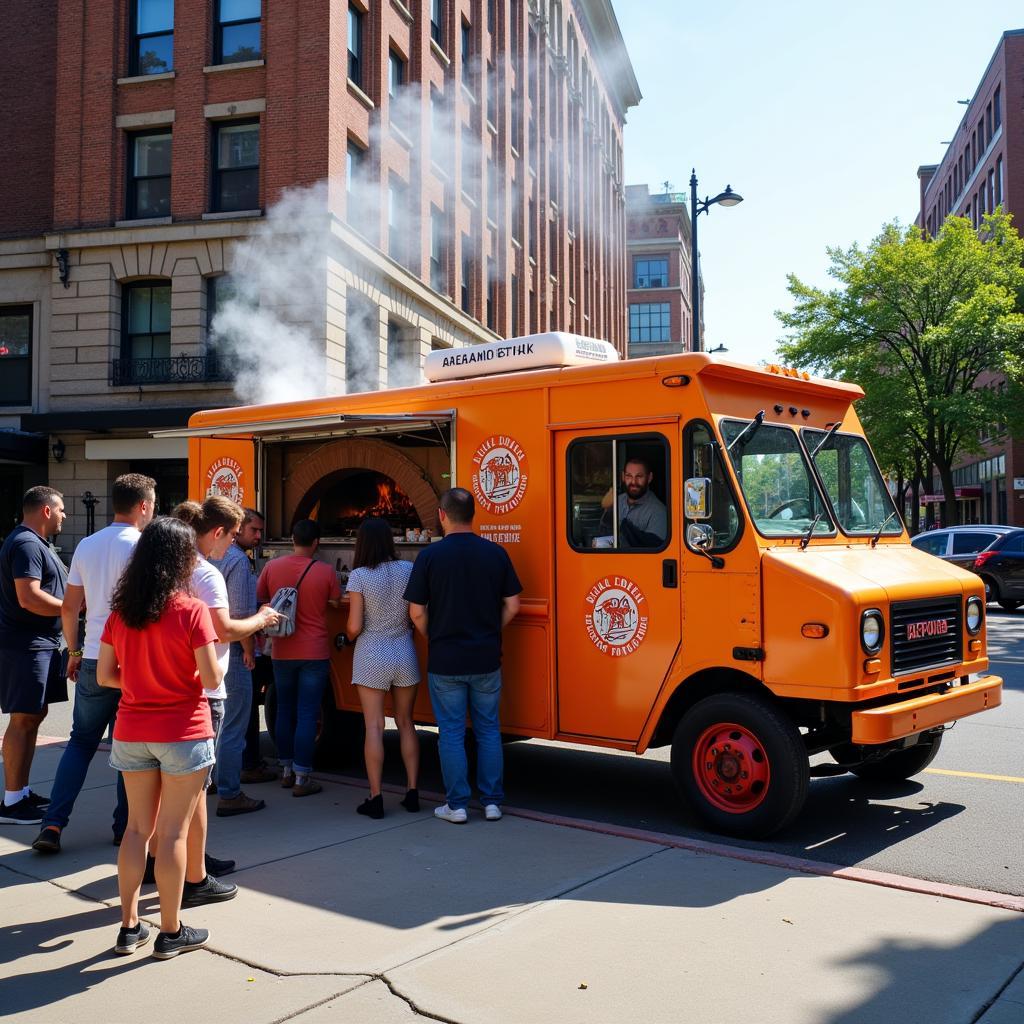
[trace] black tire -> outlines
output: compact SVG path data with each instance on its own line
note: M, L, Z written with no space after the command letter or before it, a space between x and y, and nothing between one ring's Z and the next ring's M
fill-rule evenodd
M850 768L851 772L865 782L884 783L904 781L921 772L933 761L941 746L943 733L939 732L922 736L914 746L894 751L879 759L865 762Z
M985 603L989 603L1000 601L1000 594L998 585L992 578L982 574L981 578L985 587Z
M1017 610L1024 602L1023 600L1007 599L1001 599L997 602L1003 610L1011 612Z
M809 782L809 759L797 726L777 707L760 696L736 693L723 693L707 697L695 704L683 717L676 727L671 750L671 764L674 781L681 795L712 830L743 838L764 838L785 827L797 817L807 797ZM748 785L746 793L740 793L746 784L730 773L736 765L744 763L742 749L747 750L747 764L756 760L762 774L767 767L768 778ZM708 746L708 762L699 779L694 768L697 745ZM719 735L726 750L732 736L738 736L737 755L717 755L718 744L709 737ZM737 790L736 801L722 793L726 783ZM731 809L715 802L715 798L733 805ZM730 733L726 725L741 727Z
M314 766L321 769L344 766L362 758L363 742L363 720L361 714L336 710L332 691L329 686L324 695L318 726ZM266 686L264 697L264 712L268 734L277 747L276 726L276 692L273 681Z

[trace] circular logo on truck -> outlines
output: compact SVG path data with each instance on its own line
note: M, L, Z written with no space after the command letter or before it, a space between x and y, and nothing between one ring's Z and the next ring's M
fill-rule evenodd
M585 623L588 637L598 650L611 657L623 657L634 653L643 641L648 630L648 608L645 595L638 585L628 578L612 575L597 581L590 589L585 598Z
M208 484L206 494L207 498L215 495L227 498L239 504L243 502L244 490L241 484L242 468L238 462L229 457L221 457L214 461L207 472Z
M528 467L526 453L516 440L506 435L493 435L482 442L473 456L472 488L474 496L482 509L490 515L501 516L513 511L521 502L525 494L528 481Z

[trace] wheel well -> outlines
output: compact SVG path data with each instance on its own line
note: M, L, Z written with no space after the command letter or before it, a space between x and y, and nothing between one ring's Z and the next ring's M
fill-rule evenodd
M983 583L989 588L989 596L991 600L998 600L1000 596L999 586L996 580L986 573L979 573Z
M756 693L774 699L772 693L761 681L737 669L721 667L703 670L679 683L663 709L649 746L653 747L664 746L671 743L676 726L684 714L701 699L717 693L726 692Z

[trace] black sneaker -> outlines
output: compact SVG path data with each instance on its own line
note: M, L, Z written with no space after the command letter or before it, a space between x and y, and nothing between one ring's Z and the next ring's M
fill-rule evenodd
M121 955L128 955L134 953L138 947L145 945L150 937L150 929L146 924L140 921L133 930L123 927L119 930L117 941L114 948L114 952Z
M12 805L4 805L0 811L0 823L15 824L42 824L42 811L32 803L29 797L22 797L18 802Z
M48 826L43 828L33 843L32 848L37 851L43 853L59 853L61 849L60 830L54 826Z
M214 876L207 874L206 878L201 883L192 883L185 881L181 903L181 907L193 907L230 900L236 897L238 893L238 887L231 883L224 883L219 881Z
M207 944L209 937L209 932L205 929L193 928L180 924L178 934L173 934L162 932L158 934L154 947L153 957L159 959L170 959L182 953L201 948Z
M207 853L205 856L205 869L208 874L219 877L230 873L235 869L236 863L234 860L216 858Z
M42 809L48 806L51 802L49 797L45 797L30 790L26 798L30 801L33 806Z

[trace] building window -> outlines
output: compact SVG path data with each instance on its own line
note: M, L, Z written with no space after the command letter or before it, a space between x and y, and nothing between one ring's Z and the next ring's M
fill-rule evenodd
M487 65L487 74L484 86L487 92L486 102L487 118L491 125L497 126L498 122L498 81L495 76L494 64L488 60Z
M997 87L994 94L993 101L993 119L995 131L1001 126L1001 87Z
M214 129L214 158L213 209L219 212L255 210L259 208L259 123L254 121L217 124Z
M663 257L634 259L634 288L661 288L669 286L668 275L668 259Z
M448 289L446 249L446 237L444 213L435 207L431 208L430 263L430 284L435 291L442 294L446 294Z
M261 0L217 0L215 34L214 63L221 64L258 60L262 57L261 42Z
M642 304L631 304L629 308L630 342L670 342L671 322L669 303Z
M469 235L462 234L462 257L460 305L464 312L471 315L471 283L473 275L472 243Z
M431 0L430 13L430 32L432 41L444 50L444 43L443 25L444 19L443 0Z
M404 132L408 129L408 119L407 112L401 109L401 91L406 82L406 62L393 48L389 52L388 63L388 114L390 122L393 126Z
M348 66L347 75L349 80L359 87L363 88L364 30L364 13L350 3L348 10Z
M496 330L498 280L497 275L497 265L495 259L489 256L486 263L487 269L486 326L492 331Z
M0 308L0 406L30 405L32 400L32 306L8 306Z
M174 8L173 0L134 0L132 7L130 73L137 76L164 73L173 69L173 30Z
M511 294L510 298L511 306L511 317L512 337L516 337L520 335L520 313L519 309L520 299L520 291L519 276L514 273L511 278Z
M388 255L397 262L404 264L406 259L405 239L409 232L409 226L406 222L406 184L399 179L392 177L389 182L388 191Z
M529 258L536 262L537 256L537 239L538 227L535 201L531 198L528 203L528 221L526 228L528 239L528 254Z
M469 67L472 57L472 29L470 24L466 20L461 20L461 56L463 67L463 76L467 75L469 71ZM470 83L466 82L467 88Z
M995 196L997 206L1003 202L1003 159L1001 155L997 160L995 180Z
M987 207L989 212L994 212L996 203L995 194L995 173L994 169L989 169L987 180Z
M171 285L165 281L149 281L124 286L123 332L121 352L124 359L137 360L165 359L170 357Z
M168 129L157 132L130 136L129 141L127 218L132 219L156 218L170 216L171 162L171 133Z

